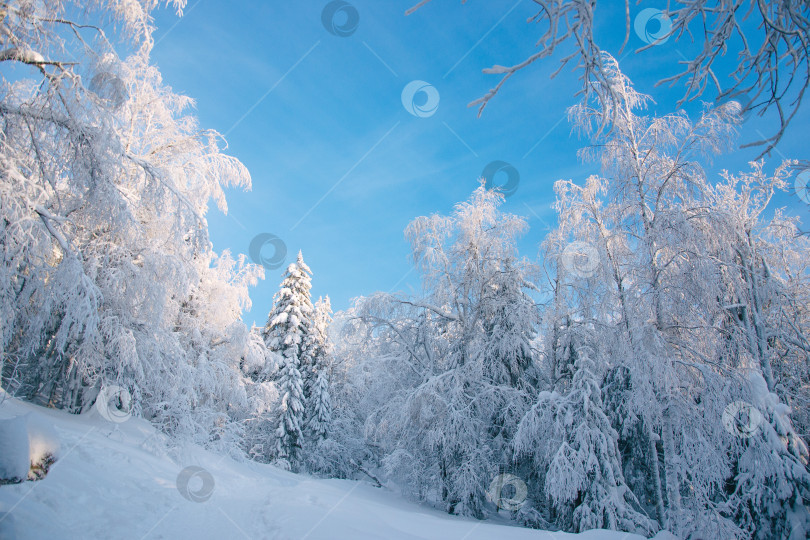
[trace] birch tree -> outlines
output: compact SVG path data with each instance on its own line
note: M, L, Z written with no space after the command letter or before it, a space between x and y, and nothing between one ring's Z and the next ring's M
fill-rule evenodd
M13 394L76 413L89 407L103 384L118 384L132 395L133 410L169 432L230 449L240 430L231 413L245 404L244 388L236 361L249 347L248 333L240 319L241 310L249 307L248 287L264 274L242 258L212 252L205 217L211 199L225 212L224 187L250 187L250 175L239 161L222 153L223 140L216 132L200 128L190 109L194 102L164 86L158 69L149 63L153 43L150 11L161 3L146 0L95 2L88 6L71 2L5 2L1 4L0 62L14 70L4 71L0 83L0 311L0 363L4 388ZM110 21L129 56L121 59L101 27ZM215 298L222 308L213 311L207 303ZM166 2L180 11L184 1Z
M526 228L523 220L497 210L503 195L480 186L468 201L458 205L450 216L417 217L406 230L418 267L422 270L426 295L419 299L379 293L358 305L358 318L373 327L377 339L387 341L388 358L378 364L382 378L384 371L403 374L385 392L390 398L370 413L367 423L371 439L378 444L385 473L405 483L412 494L438 502L447 512L482 517L488 512L486 492L493 477L508 465L508 442L527 403L534 354L530 345L536 333L537 311L527 292L533 287L530 282L531 266L516 256L515 239Z
M779 142L800 108L805 92L810 84L810 4L788 0L720 2L712 0L676 0L660 10L652 8L661 29L651 35L643 28L645 45L635 51L640 53L669 40L676 42L685 39L697 41L696 53L678 62L672 74L664 77L657 85L684 82L684 94L678 105L707 96L720 103L731 97L740 100L743 110L762 114L772 110L779 121L773 134L744 145L764 147L759 157L769 154ZM536 11L527 21L542 28L536 43L540 49L523 60L508 66L497 65L484 69L482 73L502 76L500 81L483 96L469 104L478 107L479 115L512 76L536 62L558 57L560 65L552 74L553 79L569 64L580 72L581 93L605 104L599 126L600 131L609 130L623 98L611 85L611 64L605 62L603 53L622 54L631 39L631 29L639 23L635 5L628 0L621 4L588 0L534 0ZM596 40L595 31L603 17L601 9L621 8L625 24L624 40L618 51L608 51ZM719 71L720 59L731 49L735 52L736 67L728 72ZM432 0L421 0L405 12L409 15Z

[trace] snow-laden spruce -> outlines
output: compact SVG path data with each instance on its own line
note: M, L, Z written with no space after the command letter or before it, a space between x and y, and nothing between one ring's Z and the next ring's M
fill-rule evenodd
M328 297L318 300L314 306L311 299L312 273L299 252L296 262L290 264L286 270L262 333L268 351L273 356L267 366L253 368L253 376L258 380L271 381L279 396L272 409L263 414L249 434L251 441L250 454L259 459L272 461L285 468L296 470L304 468L312 472L325 473L334 469L324 463L324 454L334 451L326 449L332 443L325 441L331 430L331 401L330 394L331 360L331 345L328 334L328 328L331 322L331 305ZM276 425L272 434L267 431L268 425Z
M304 374L310 374L312 349L310 343L313 332L313 308L311 300L311 271L304 261L300 251L296 262L289 265L274 299L274 304L264 329L264 338L268 349L280 355L278 382L280 398L277 424L275 458L277 463L286 468L296 470L299 466L305 416L304 407Z
M536 467L545 471L543 490L552 501L559 517L558 521L565 529L577 532L597 528L631 531L647 534L655 532L658 528L650 518L645 515L636 497L625 483L618 446L618 435L604 411L597 364L592 358L594 352L589 345L579 345L570 390L563 396L554 391L540 393L534 406L521 420L513 444L517 453L531 456Z
M331 413L330 382L331 367L330 363L331 355L331 345L328 334L328 328L331 323L331 302L327 295L315 302L312 333L312 353L310 357L312 364L309 371L308 413L307 424L308 434L316 441L324 439L328 434L331 423Z

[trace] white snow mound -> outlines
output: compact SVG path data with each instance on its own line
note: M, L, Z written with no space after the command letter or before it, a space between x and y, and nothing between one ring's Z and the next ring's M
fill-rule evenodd
M187 538L200 539L239 538L262 539L455 539L642 540L640 536L610 531L594 530L579 534L553 533L511 526L507 522L481 521L453 516L406 501L392 492L360 482L344 480L324 480L282 471L272 466L231 460L192 445L181 450L168 448L166 438L145 421L133 418L121 423L111 423L93 414L77 416L7 398L0 405L0 429L11 430L12 439L0 434L0 442L24 440L20 417L32 413L39 430L30 443L40 452L52 452L61 439L62 453L43 480L0 486L0 539L83 539L87 538L154 539Z
M0 480L9 481L18 481L26 478L30 467L29 450L29 442L26 424L26 420L22 415L8 419L0 420Z

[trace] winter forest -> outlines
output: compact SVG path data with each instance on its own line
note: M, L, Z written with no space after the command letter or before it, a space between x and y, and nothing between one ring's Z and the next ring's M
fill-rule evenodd
M810 539L810 163L807 144L810 110L802 98L810 83L810 3L806 0L669 1L531 0L483 5L446 0L373 3L334 1L285 8L304 13L319 41L302 57L277 63L276 85L247 113L282 152L292 154L301 127L261 111L261 100L296 100L296 70L329 47L351 43L398 90L343 109L307 101L324 123L365 105L382 117L377 99L397 107L395 127L355 123L372 136L357 143L336 127L330 144L347 148L347 165L318 188L302 184L269 201L293 167L268 172L243 163L240 140L204 125L202 106L168 83L170 57L156 61L165 20L180 29L209 0L0 0L0 538L545 538L697 540ZM376 285L389 251L369 240L352 259L345 303L329 259L293 233L255 235L300 198L308 211L283 227L342 243L353 209L331 213L325 200L351 188L352 177L387 136L398 150L420 144L411 131L442 109L457 108L434 129L473 160L492 139L530 146L552 126L531 116L564 102L558 135L537 142L549 163L494 161L451 191L425 191L408 175L413 162L443 174L460 164L452 157L386 158L369 178L400 177L419 205L393 191L380 197L399 236L374 236L390 245L405 240L408 286ZM404 36L410 24L426 25L409 55L443 56L443 36L470 27L471 56L429 84L385 54L380 33L359 33L389 18ZM253 188L258 226L250 245L224 243L229 200ZM477 22L512 36L490 64ZM515 202L522 193L542 193L549 227L535 226L532 206ZM468 72L466 102L452 102L439 83L457 76ZM210 59L189 45L182 58L200 77ZM455 117L490 131L480 143L453 124ZM626 62L651 62L658 50L674 57L658 67L624 69ZM250 83L231 80L227 106ZM333 84L316 79L302 94ZM410 517L395 532L395 511ZM497 128L508 119L524 131Z

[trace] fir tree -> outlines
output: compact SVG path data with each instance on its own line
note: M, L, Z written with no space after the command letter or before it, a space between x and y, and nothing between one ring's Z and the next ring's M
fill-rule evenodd
M274 305L269 315L263 332L266 345L270 350L283 354L288 349L295 345L297 357L304 349L311 333L311 323L313 315L313 308L311 300L311 271L304 261L300 250L296 262L288 266L279 290L274 297Z
M331 419L331 401L329 387L330 355L330 346L327 333L328 327L331 322L331 304L328 296L323 299L319 299L315 306L315 313L312 336L313 349L314 353L312 357L313 361L310 383L311 387L309 395L308 408L309 417L308 426L313 439L318 440L325 438L328 432Z
M328 375L326 369L321 369L317 372L313 387L313 390L311 414L308 427L314 439L318 440L326 438L331 420L331 400L329 390Z
M284 359L279 382L282 396L278 426L276 430L276 458L281 466L295 470L299 462L302 435L303 401L303 382L298 366L298 356L284 356Z
M520 423L514 446L520 455L536 452L540 433L559 444L555 451L547 453L536 462L547 469L544 488L560 515L560 520L567 530L578 532L595 528L651 533L657 529L656 524L639 511L639 502L626 484L623 476L621 459L617 443L619 434L611 427L609 418L604 412L600 387L590 349L584 345L579 351L570 391L565 396L555 392L541 392L536 404ZM550 463L543 462L550 457Z
M270 313L264 331L265 342L269 350L280 353L281 361L279 380L279 389L281 397L280 413L278 418L276 456L281 464L296 469L299 462L304 414L304 387L302 359L306 357L306 348L311 332L313 308L310 300L311 272L299 251L297 261L288 267L275 299L274 307Z

